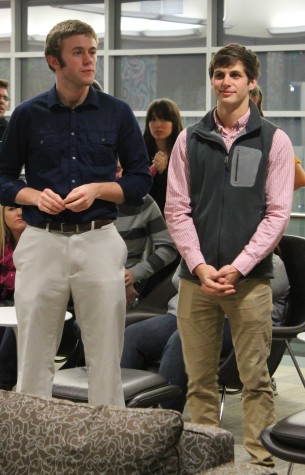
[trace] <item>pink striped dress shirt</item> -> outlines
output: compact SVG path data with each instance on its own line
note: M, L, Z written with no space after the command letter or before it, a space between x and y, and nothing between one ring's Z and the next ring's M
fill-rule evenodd
M292 204L294 180L294 151L290 140L284 130L278 129L274 135L269 157L269 166L266 184L266 214L249 242L231 264L245 276L264 258L274 250L289 222ZM192 273L196 266L205 262L204 256L201 251L198 236L192 218L192 209L190 205L189 172L189 166L186 145L186 129L184 129L178 137L172 152L169 163L165 215L168 227L172 237L181 255ZM250 114L250 110L234 125L233 130L229 133L225 131L217 119L216 113L214 116L218 130L223 139L228 151L241 130L246 126Z

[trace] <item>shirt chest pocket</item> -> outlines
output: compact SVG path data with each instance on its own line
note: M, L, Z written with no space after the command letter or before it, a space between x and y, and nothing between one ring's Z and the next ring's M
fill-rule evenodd
M87 136L87 144L85 153L88 160L91 164L96 165L100 165L108 163L112 163L117 160L116 146L117 140L117 135L112 132L89 132Z
M243 146L237 146L234 150L232 158L230 181L230 185L237 187L250 187L254 186L262 156L262 152L260 150Z
M47 133L43 135L41 134L35 136L34 134L31 144L32 148L33 149L40 148L51 147L55 146L58 141L58 137L57 134L47 134Z
M59 146L60 142L59 138L57 134L51 134L46 132L38 135L33 135L31 142L31 150L29 162L33 165L35 165L36 170L42 171L50 169L59 164L60 160L60 151Z

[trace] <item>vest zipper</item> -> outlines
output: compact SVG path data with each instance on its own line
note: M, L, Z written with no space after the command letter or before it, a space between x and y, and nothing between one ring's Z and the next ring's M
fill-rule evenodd
M227 169L227 165L229 160L229 156L227 154L224 159L225 168Z
M239 157L239 149L237 149L236 167L235 170L235 182L237 182L238 178L238 173Z

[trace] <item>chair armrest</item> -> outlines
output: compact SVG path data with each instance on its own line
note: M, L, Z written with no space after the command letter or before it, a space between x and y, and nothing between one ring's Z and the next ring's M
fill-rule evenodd
M201 424L189 423L184 423L184 429L180 439L179 448L185 472L182 473L194 474L229 462L234 461L234 437L230 432L220 428Z

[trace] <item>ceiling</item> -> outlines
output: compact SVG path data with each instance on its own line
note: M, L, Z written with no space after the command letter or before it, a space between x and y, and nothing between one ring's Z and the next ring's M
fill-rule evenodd
M121 28L128 34L143 36L156 36L181 35L187 32L200 36L205 34L207 10L207 0L175 0L131 1L125 0L122 4L122 21ZM245 36L263 38L270 38L277 35L305 34L305 0L249 0L225 0L224 7L224 24L231 34L237 36ZM97 22L101 25L100 18L104 11L104 2L93 1L89 3L78 1L69 1L65 2L56 0L48 1L31 0L27 3L36 7L32 9L32 21L28 31L32 35L38 35L48 30L59 19L71 17L71 12L81 11L85 21L89 22L95 27ZM7 33L10 22L4 21L9 13L8 7L11 3L6 0L0 0L0 8L8 9L7 13L1 13L0 34Z

